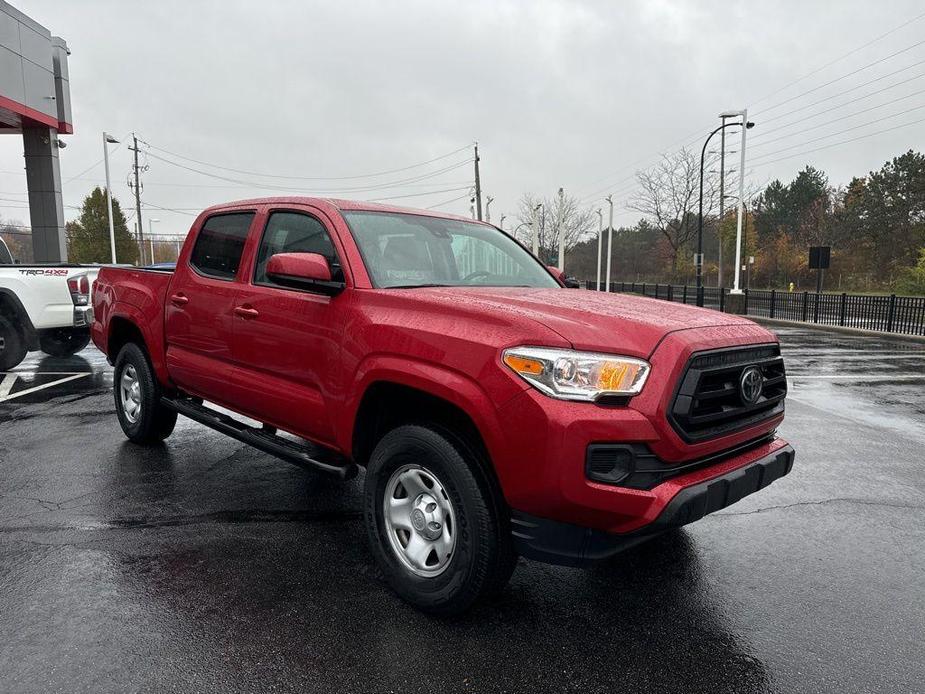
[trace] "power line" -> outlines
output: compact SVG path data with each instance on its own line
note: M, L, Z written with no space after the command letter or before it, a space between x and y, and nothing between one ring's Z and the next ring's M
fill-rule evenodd
M782 152L836 136L862 128L892 118L925 108L925 103L897 113L892 114L841 130L818 137L790 146L761 155L752 159L753 162L778 154Z
M403 167L373 173L345 176L326 176L322 177L314 176L297 176L265 173L238 169L224 166L184 156L156 146L142 140L148 147L165 153L181 159L209 167L230 172L267 178L272 178L292 180L320 181L351 180L376 177L401 172L420 167L448 158L455 154L468 149L471 145L466 145L450 152L428 160Z
M756 168L769 165L774 163L806 154L823 150L857 141L888 132L919 124L925 122L925 118L869 133L853 138L792 154L769 161L761 162L754 167Z
M371 199L368 202L377 202L414 197L418 197L452 192L456 192L460 190L469 190L470 186L453 188L437 191L431 191L423 193L417 193Z
M832 119L823 122L817 125L805 128L797 132L790 133L786 133L778 137L762 141L752 147L757 148L810 131L819 129L837 122L857 116L912 97L925 94L925 90L922 90L858 111ZM796 125L803 121L797 121ZM835 109L827 109L829 111ZM779 130L780 128L774 129Z
M457 197L451 199L425 208L429 210L434 209L440 208L452 203L465 199L469 197L469 192L461 196Z
M852 55L877 42L903 28L925 17L925 11L888 31L853 49L829 62L794 80L755 101L751 102L752 105L756 105L768 99L811 76L815 75L838 62Z
M760 112L762 114L766 112L777 108L809 94L817 91L861 72L869 68L884 62L909 51L917 47L925 44L925 39L893 53L854 70L832 80L773 105Z
M750 103L759 104L792 86L822 71L840 61L881 40L907 26L925 17L925 13L921 13L880 35L792 81L780 88ZM925 40L896 52L819 86L766 108L761 113L767 112L824 87L828 86L915 48L925 42ZM636 174L631 174L618 181L596 190L582 198L582 202L586 202L598 195L630 178ZM643 162L652 159L655 155L649 155L624 167L593 181L591 185ZM824 99L809 106L803 107L770 119L761 119L765 123L807 108L828 99ZM668 146L663 152L674 147L680 142L685 142L693 137L694 133ZM695 141L690 141L685 146L690 146ZM856 87L846 91L852 91ZM867 84L878 80L873 80Z
M470 158L463 161L455 163L441 169L416 176L411 178L368 186L322 191L313 191L319 194L331 194L361 192L366 192L391 188L401 187L409 183L414 183L446 173L466 165L474 160ZM298 192L303 193L308 192L303 188L269 185L265 183L235 179L194 168L170 160L151 153L149 154L152 158L195 173L220 180L241 184L254 188L268 190Z
M861 88L880 81L894 75L920 65L925 64L925 60L923 60L887 74L868 81L811 103L761 121L763 125L773 122L785 117L839 97ZM838 108L865 99L893 88L921 78L925 73L921 73L914 76L862 96L856 97L834 108ZM765 131L757 134L753 137L757 138L771 131Z

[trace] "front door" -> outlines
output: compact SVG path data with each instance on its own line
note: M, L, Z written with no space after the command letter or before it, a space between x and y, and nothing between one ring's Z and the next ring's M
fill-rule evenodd
M266 276L266 263L274 253L318 252L328 260L334 280L343 279L343 271L325 216L311 208L271 210L259 243L251 276L240 283L235 306L234 329L234 357L240 387L238 409L245 413L260 412L264 420L285 430L322 443L332 443L334 439L331 413L327 407L338 395L342 382L339 366L344 320L343 301L348 298L343 294L335 297L279 286Z
M183 391L227 406L229 394L227 385L232 377L232 339L234 303L239 286L236 280L249 231L255 217L255 211L216 214L206 219L196 237L195 243L188 257L179 260L166 297L166 336L168 369L174 381Z

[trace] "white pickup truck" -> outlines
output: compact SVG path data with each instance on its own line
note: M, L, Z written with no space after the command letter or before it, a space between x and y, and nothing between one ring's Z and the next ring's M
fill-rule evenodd
M28 351L40 350L52 356L67 356L79 351L89 344L89 326L93 320L90 296L91 288L99 271L99 267L61 264L29 265L14 264L7 248L0 238L0 372L12 369L22 361Z

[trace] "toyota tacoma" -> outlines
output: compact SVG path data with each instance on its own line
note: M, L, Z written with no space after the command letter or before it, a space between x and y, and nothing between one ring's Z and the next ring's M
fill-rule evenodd
M795 453L775 432L783 419L787 380L776 336L740 316L636 296L567 289L562 274L544 265L512 237L488 224L450 215L349 201L288 197L235 202L206 209L194 222L175 268L147 269L104 267L94 287L92 339L114 364L114 397L118 420L127 438L139 444L154 444L171 435L178 413L282 459L346 479L365 469L364 517L372 552L388 583L404 600L430 613L455 614L506 585L519 556L578 567L603 559L666 530L685 525L761 489L790 471Z

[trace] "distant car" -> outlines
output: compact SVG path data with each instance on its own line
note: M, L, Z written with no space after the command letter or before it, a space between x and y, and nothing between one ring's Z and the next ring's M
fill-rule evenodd
M89 326L92 320L91 287L99 271L98 267L61 264L31 265L4 264L0 266L0 371L6 371L18 365L29 351L40 350L52 356L66 356L82 350L90 341Z
M125 436L139 444L156 444L171 434L179 413L280 458L346 479L365 467L364 516L371 550L386 579L400 596L423 611L454 614L504 586L519 556L576 566L605 558L667 530L728 506L790 472L795 451L775 433L783 418L787 383L778 341L772 333L742 317L648 298L566 289L562 273L546 267L513 237L486 223L449 215L357 202L293 197L244 201L210 208L197 217L174 271L104 267L94 290L93 340L114 364L114 407ZM206 401L263 424L254 426L207 405Z

